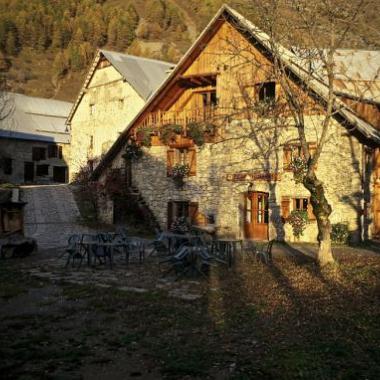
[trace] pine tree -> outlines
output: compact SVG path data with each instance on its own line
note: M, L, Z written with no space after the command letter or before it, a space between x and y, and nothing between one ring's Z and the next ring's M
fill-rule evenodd
M16 55L17 53L17 40L15 32L12 30L8 32L6 40L6 52L10 55Z
M55 57L53 64L53 75L58 78L64 76L66 73L69 67L68 60L67 62L67 58L65 55L62 51L59 51Z

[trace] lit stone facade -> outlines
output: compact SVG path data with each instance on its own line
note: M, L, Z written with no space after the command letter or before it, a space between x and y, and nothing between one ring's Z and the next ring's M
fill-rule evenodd
M82 167L87 165L88 160L98 160L110 147L132 119L142 107L145 102L129 83L125 81L119 72L112 66L108 66L96 70L72 118L70 127L71 133L71 149L70 172L70 180L73 180Z
M253 158L258 151L257 146L242 133L242 123L235 123L228 127L230 133L244 136L240 139L230 140L214 144L207 144L197 148L197 169L196 176L186 178L183 189L176 188L172 178L167 176L166 168L167 146L155 146L144 150L144 157L133 165L133 184L137 187L163 229L167 227L167 205L169 201L179 201L198 202L200 213L204 215L214 214L218 235L223 236L232 236L244 239L244 208L245 196L249 182L245 181L239 182L228 180L228 175L245 171L263 173L263 161L259 158ZM349 136L341 125L334 123L331 129L331 135L318 164L317 174L326 186L326 195L333 209L331 223L346 223L354 240L359 239L359 225L365 190L362 186L363 161L364 147L353 137ZM274 239L295 241L291 226L283 221L281 214L281 200L285 197L294 198L311 196L302 184L296 184L291 172L283 170L283 156L282 147L273 150L269 164L271 168L278 167L279 180L270 182L263 180L252 181L254 190L269 193L269 239ZM311 221L299 241L315 242L317 238L317 228L316 221ZM106 201L102 211L102 217L105 222L112 222L112 201ZM120 156L112 162L114 168L123 167L124 161ZM292 131L286 130L282 139L286 141L293 136ZM309 128L310 141L313 141L313 128Z
M216 109L217 141L196 148L196 175L186 178L183 188L177 188L172 178L167 176L168 157L166 145L156 145L144 150L143 158L132 164L132 183L138 190L162 228L167 229L172 202L197 203L199 220L213 220L218 235L239 238L255 238L254 234L247 230L247 224L254 225L252 215L257 209L252 206L248 213L248 196L262 194L262 198L268 198L268 221L265 232L259 238L292 241L296 240L286 218L300 200L308 202L310 195L303 185L295 182L293 175L284 164L284 147L300 142L284 91L273 75L273 67L261 35L254 26L250 27L251 39L239 32L248 26L241 22L242 16L236 16L236 12L224 7L177 66L165 83L148 102L142 114L128 127L131 135L144 125L154 127L157 114L167 120L173 112L179 117L171 119L173 124L178 124L178 120L188 120L182 115L206 114L210 105ZM318 162L317 176L324 184L327 198L332 207L331 222L347 224L352 240L371 237L372 226L372 203L374 199L372 177L372 152L378 145L379 135L370 125L366 125L367 130L359 130L341 115L335 115L328 130L328 138ZM309 144L316 144L320 139L325 111L318 99L305 92L295 81L290 84L300 103L304 104L304 114L306 139ZM115 156L115 151L104 159L96 176L100 181L104 181L110 169L124 167L123 150L118 143L119 154ZM310 221L299 241L317 242L317 225L315 219ZM103 221L113 223L113 212L112 201L108 198L101 212ZM260 92L264 85L273 90L272 99L260 99ZM275 105L279 111L276 123L272 107L265 115L259 104ZM251 178L238 179L240 173L253 173ZM287 201L288 206L286 215L284 205ZM163 122L156 130L166 126Z

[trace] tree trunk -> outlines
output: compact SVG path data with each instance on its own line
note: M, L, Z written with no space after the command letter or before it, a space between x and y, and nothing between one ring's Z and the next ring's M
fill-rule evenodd
M317 219L319 248L317 255L317 260L321 266L332 263L334 263L331 247L331 224L329 219L332 209L325 196L325 192L323 187L323 183L318 179L313 171L313 172L306 175L303 182L305 187L309 190L311 194L310 200L313 208L313 212Z

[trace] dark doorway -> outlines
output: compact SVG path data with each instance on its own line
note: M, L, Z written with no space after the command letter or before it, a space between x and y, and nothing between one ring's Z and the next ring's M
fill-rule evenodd
M32 162L24 162L24 182L33 182L34 180L34 163Z
M54 182L62 183L66 183L67 173L67 167L58 166L54 166L53 169L53 178Z

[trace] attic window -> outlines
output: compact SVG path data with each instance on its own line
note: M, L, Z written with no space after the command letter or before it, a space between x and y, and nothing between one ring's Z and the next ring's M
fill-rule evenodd
M262 83L256 84L256 88L257 100L260 102L274 102L276 97L276 83L274 82L264 82Z

